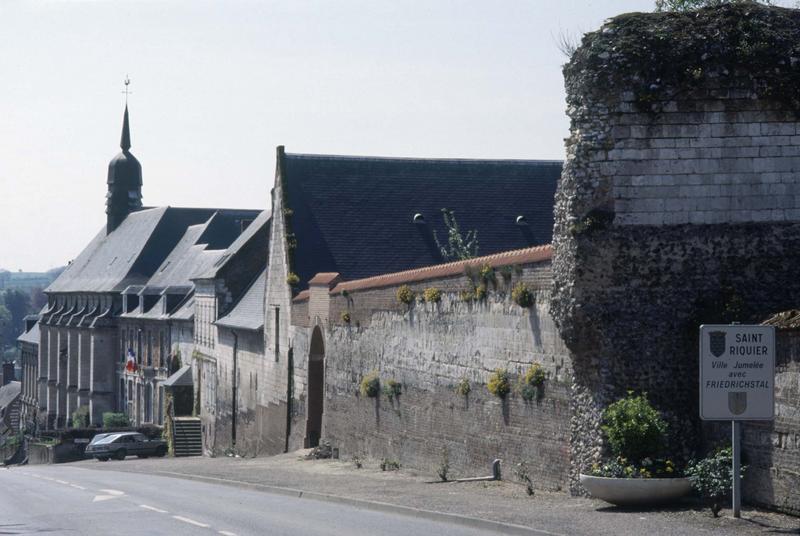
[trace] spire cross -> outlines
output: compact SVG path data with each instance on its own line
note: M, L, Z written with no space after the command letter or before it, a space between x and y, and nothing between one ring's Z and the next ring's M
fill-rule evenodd
M131 82L128 76L127 74L126 77L124 81L125 88L124 89L121 93L125 94L125 101L127 106L127 101L129 93L130 94L132 94L132 91L130 91L128 86L129 86Z

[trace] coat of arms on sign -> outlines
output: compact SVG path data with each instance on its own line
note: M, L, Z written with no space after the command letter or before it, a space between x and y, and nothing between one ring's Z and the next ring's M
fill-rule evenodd
M709 333L709 347L711 352L714 356L718 358L722 356L725 352L726 342L726 332L722 331L714 331Z
M740 415L746 411L747 407L747 392L728 392L728 404L730 412L735 415Z

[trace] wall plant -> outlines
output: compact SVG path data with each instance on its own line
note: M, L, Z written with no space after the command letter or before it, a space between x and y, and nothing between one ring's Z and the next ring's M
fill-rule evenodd
M377 371L373 370L363 376L360 382L359 389L362 396L373 398L377 397L380 392L380 380Z
M490 376L487 385L487 389L491 394L500 398L504 398L511 390L510 376L508 371L505 369L497 368Z

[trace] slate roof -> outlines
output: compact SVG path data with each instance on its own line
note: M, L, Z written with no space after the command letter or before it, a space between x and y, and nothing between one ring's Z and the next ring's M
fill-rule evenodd
M211 279L218 277L225 268L240 254L247 254L248 246L251 246L251 242L258 242L255 246L262 254L266 263L266 253L268 245L269 226L271 221L271 210L263 210L252 222L230 245L211 266L204 270L199 270L194 276L194 278Z
M13 381L0 388L0 408L5 408L15 401L21 395L21 382L17 381Z
M223 214L230 222L231 229L235 229L235 222L244 219L255 219L259 211L220 209L160 207L144 209L130 214L110 235L103 228L84 250L45 291L49 293L68 292L120 292L130 285L146 283L181 239L189 226L205 223L216 214ZM225 248L232 240L232 236L227 244L218 247Z
M288 206L292 211L290 223L298 245L294 253L294 270L300 278L302 289L317 272L338 272L345 281L444 263L434 238L434 230L443 244L447 242L447 231L440 209L452 210L463 233L476 229L480 256L551 243L552 236L554 195L562 166L560 161L503 160L457 160L356 157L296 154L287 154L278 160ZM425 218L424 226L412 222L417 212ZM517 216L523 216L528 225L517 225Z
M264 270L257 277L239 301L229 313L215 322L216 325L235 329L256 330L263 329L264 323L264 299L266 280L266 270Z
M40 331L39 322L37 321L29 330L25 332L18 336L17 341L26 343L38 345L40 342Z

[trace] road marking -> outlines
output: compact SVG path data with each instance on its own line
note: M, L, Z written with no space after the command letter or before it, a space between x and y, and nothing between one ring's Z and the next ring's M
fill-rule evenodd
M227 531L222 530L218 533L224 536L237 536L235 533Z
M82 490L86 490L86 488L82 486L74 484L70 484L71 487Z
M60 480L56 480L56 482L64 485L69 485L70 483L66 481Z
M177 520L196 526L204 528L208 528L211 526L210 525L202 523L199 522L191 519L180 516L173 515L172 517Z
M138 505L142 508L145 509L164 514L168 513L168 511L157 508L147 505L141 504L143 505Z
M118 498L126 494L122 491L110 489L101 489L101 491L106 493L106 495L98 495L94 497L93 502L99 502L108 500Z

